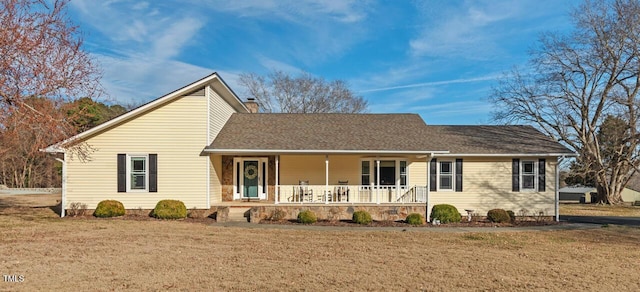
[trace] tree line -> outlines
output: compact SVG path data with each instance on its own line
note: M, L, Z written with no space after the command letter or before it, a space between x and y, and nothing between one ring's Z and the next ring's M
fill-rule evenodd
M60 186L61 164L52 158L51 154L40 152L43 148L67 138L69 134L73 134L87 130L127 111L126 107L119 105L108 105L86 97L56 105L52 100L45 98L38 98L32 97L22 101L32 109L28 111L12 110L5 113L0 121L0 169L0 183L9 187L24 188ZM34 111L46 113L59 125L64 125L65 131L52 131L50 127L37 122L33 115Z

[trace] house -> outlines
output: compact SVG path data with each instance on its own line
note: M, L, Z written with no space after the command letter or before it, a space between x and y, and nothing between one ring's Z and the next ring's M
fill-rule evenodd
M72 202L85 203L91 210L102 200L111 199L121 201L127 209L151 209L161 199L179 199L189 208L208 209L212 206L240 201L262 202L272 206L328 206L384 208L391 213L390 206L412 206L428 214L432 205L443 203L453 204L462 212L467 209L480 214L494 208L542 212L550 216L557 216L558 160L575 154L530 126L429 126L417 114L278 114L258 113L256 101L242 102L218 75L214 73L107 122L49 147L45 151L58 154L63 162L63 184L62 205L67 209Z
M594 202L597 189L593 187L564 187L559 189L559 200L562 202L571 202L590 203ZM629 203L633 203L636 201L640 201L640 192L633 188L637 188L637 184L632 180L635 180L635 175L627 186L622 190L621 195L623 202Z

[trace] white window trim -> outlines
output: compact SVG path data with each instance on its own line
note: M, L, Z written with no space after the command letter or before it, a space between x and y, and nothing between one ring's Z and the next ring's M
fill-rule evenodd
M149 154L127 154L126 165L126 182L127 192L131 192L133 193L138 192L140 193L149 192ZM132 189L131 186L131 171L132 173L131 159L136 157L145 158L145 189Z
M362 183L362 161L369 161L369 176L370 186L376 186L377 182L375 177L377 164L376 163L377 160L384 161L395 161L395 181L396 183L392 186L398 186L401 188L409 188L410 184L410 162L407 158L391 157L382 157L378 158L364 158L360 159L359 170L360 168L360 183ZM400 170L400 161L406 161L406 184L401 186Z
M537 192L538 190L538 161L534 160L531 160L521 159L520 164L519 180L520 184L520 191L523 192ZM524 179L523 181L524 173L524 164L527 162L531 162L533 165L533 178L534 176L533 188L529 188L525 189L524 186Z
M443 192L451 192L455 191L455 173L456 175L455 166L455 161L453 160L437 160L436 164L437 164L436 170L437 190L438 192L442 191ZM451 189L445 189L441 188L441 183L440 179L441 173L440 171L441 167L440 167L442 162L449 162L451 165Z

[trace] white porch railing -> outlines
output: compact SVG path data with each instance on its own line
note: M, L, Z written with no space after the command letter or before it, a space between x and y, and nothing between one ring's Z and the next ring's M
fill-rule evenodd
M352 204L357 203L419 203L426 202L427 198L427 188L424 186L415 186L411 187L405 186L378 186L346 185L279 185L276 189L276 201L280 203L320 203L333 204L348 203Z

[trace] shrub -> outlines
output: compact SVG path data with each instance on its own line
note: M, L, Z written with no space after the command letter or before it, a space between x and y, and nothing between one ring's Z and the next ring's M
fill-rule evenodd
M317 222L317 219L316 214L309 210L304 210L299 213L297 218L299 223L307 224L311 224Z
M355 223L365 225L369 224L372 222L372 218L370 214L366 211L362 210L361 211L357 211L353 213L352 220Z
M461 221L461 216L456 207L452 205L446 204L439 204L433 206L431 214L431 218L434 219L440 220L441 223L453 223Z
M489 210L487 214L487 218L489 221L497 223L510 222L511 219L508 213L503 209L491 209L493 210Z
M424 219L422 215L418 213L411 213L406 217L406 221L408 224L415 225L420 225L424 224Z
M510 217L510 221L513 222L515 222L516 218L516 217L515 213L511 210L508 210L506 211Z
M539 210L537 214L536 213L534 218L536 222L543 222L547 220L547 218L544 210Z
M187 211L186 207L182 201L176 200L160 200L156 205L152 213L152 216L159 219L181 219L187 217Z
M114 200L105 200L98 203L93 215L96 217L106 218L107 217L113 217L122 216L126 213L123 205L121 202Z
M67 212L67 215L73 217L79 216L83 216L86 214L87 208L87 204L82 203L78 202L74 202L70 203L69 208Z
M281 221L285 219L287 215L287 214L283 209L277 208L270 213L269 220L274 221Z

